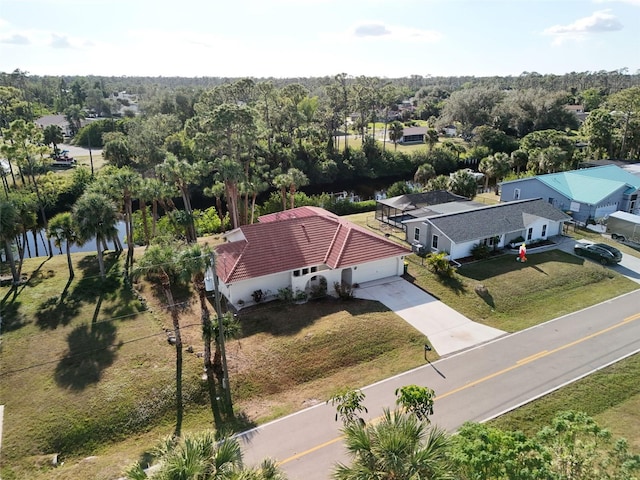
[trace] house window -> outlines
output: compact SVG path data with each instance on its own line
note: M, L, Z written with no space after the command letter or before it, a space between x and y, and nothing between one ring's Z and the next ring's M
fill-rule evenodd
M310 272L315 273L313 272L317 272L317 266L314 266L310 268Z
M438 247L438 237L437 235L433 235L432 238L432 247L433 249L437 249Z
M515 200L521 199L520 198L520 196L521 192L519 188L515 188L517 189L514 189L514 192L513 196Z
M414 239L415 241L419 241L420 237L420 230L417 226L414 230Z
M527 237L527 241L530 241L532 238L533 228L529 228L528 230Z
M552 204L553 206L554 202L554 198L552 197L548 197L548 203Z
M309 268L303 268L302 270L302 274L305 275L309 273Z
M293 272L293 276L296 277L300 276L300 270L294 270Z
M541 235L543 238L546 237L547 226L545 223L542 227L542 231Z

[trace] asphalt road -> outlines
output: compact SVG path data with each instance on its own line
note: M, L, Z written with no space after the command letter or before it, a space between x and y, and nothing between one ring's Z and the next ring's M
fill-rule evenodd
M452 431L466 421L483 421L512 409L621 359L640 351L640 290L614 299L451 356L364 388L367 421L380 416L384 408L394 408L396 388L410 384L424 385L434 389L437 396L433 423ZM241 437L245 462L249 465L256 465L267 456L278 460L291 480L328 480L336 461L349 462L342 445L339 422L335 421L335 407L320 404L244 433Z

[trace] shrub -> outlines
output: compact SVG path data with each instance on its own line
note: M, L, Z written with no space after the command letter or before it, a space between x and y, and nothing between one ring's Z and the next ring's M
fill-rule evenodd
M285 288L280 288L278 291L278 299L282 301L288 302L292 302L294 297L292 289L289 287L283 287Z
M310 298L315 299L322 298L327 295L327 282L324 277L320 277L318 285L313 285L310 290Z
M258 289L252 292L252 297L255 303L259 303L263 300L264 296L264 292L260 289Z
M434 273L440 276L445 277L452 277L455 273L455 269L450 263L445 252L441 252L436 254L431 254L426 257L427 268Z
M490 249L487 245L482 243L478 243L472 247L471 252L473 258L477 260L484 259L488 258L491 253Z
M349 300L354 298L353 289L351 285L347 283L334 282L334 288L338 297L342 300Z

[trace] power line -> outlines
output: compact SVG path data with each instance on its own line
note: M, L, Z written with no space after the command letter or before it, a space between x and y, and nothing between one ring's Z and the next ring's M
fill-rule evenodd
M71 355L64 356L42 362L17 369L0 373L0 377L4 377L16 373L18 373L35 368L70 359L87 355L93 353L107 350L113 347L117 347L162 335L166 335L166 332L159 332L157 333L151 334L141 337L139 337L129 340L111 344L103 347L88 350ZM182 326L179 328L188 328L202 325L199 323L195 323Z

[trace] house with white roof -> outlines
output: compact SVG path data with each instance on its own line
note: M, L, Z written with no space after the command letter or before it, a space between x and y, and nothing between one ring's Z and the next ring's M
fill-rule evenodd
M576 222L586 223L590 220L603 218L615 211L623 211L635 214L640 214L640 203L637 198L640 191L640 177L633 174L615 165L602 166L542 175L510 181L500 183L501 191L501 201L536 198L542 198L557 208L570 214Z

